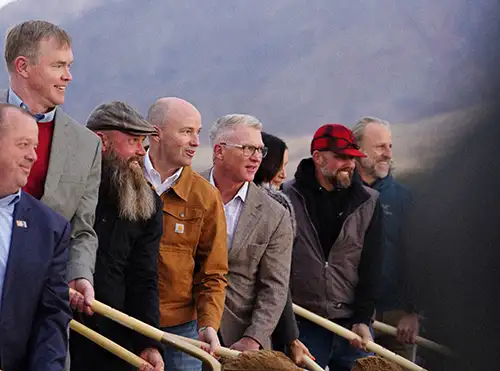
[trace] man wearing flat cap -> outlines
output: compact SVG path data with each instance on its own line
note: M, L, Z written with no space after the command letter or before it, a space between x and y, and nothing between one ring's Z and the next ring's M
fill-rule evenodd
M155 327L159 327L158 266L157 262L162 229L162 217L161 200L151 188L143 175L143 158L146 153L142 143L147 136L156 134L155 129L133 108L122 102L112 102L97 106L87 119L87 127L100 137L102 144L102 175L96 212L95 228L99 242L94 277L96 299L108 305ZM141 370L163 370L162 345L101 316L95 315L91 317L81 314L80 320L86 325L135 353L153 365L154 369L149 366ZM70 339L71 347L71 370L129 370L130 366L114 355L106 351L80 336L73 334Z
M290 284L293 302L358 334L362 340L348 341L304 319L298 319L300 339L316 358L317 363L324 368L328 365L330 370L350 371L356 359L368 355L363 349L366 341L373 340L370 325L374 311L383 254L381 247L381 217L382 213L377 191L363 185L357 177L353 178L356 158L366 157L359 148L351 131L341 124L327 124L317 130L311 143L311 158L303 159L298 166L294 179L284 184L284 191L291 199L297 218L297 230L293 250Z

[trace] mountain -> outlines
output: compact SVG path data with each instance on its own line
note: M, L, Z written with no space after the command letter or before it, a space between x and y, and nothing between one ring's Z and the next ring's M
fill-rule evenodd
M73 78L67 93L66 110L83 123L93 107L105 101L125 100L144 113L152 102L160 96L179 96L191 101L200 109L206 129L217 116L232 112L250 113L260 118L268 132L290 137L308 135L325 122L340 122L350 125L361 115L376 115L397 123L418 121L423 118L473 105L497 97L485 87L491 77L489 70L492 56L498 56L499 44L491 42L500 24L494 15L494 0L456 0L401 2L390 0L326 1L276 0L272 2L253 2L240 0L212 2L191 1L171 2L156 0L86 0L19 0L0 9L0 26L3 30L24 19L42 18L58 23L73 35L75 59ZM2 85L7 85L8 79L5 71L0 77Z

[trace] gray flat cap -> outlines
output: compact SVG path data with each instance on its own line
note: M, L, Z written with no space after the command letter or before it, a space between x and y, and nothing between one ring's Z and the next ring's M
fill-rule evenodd
M123 102L117 101L103 104L96 107L89 116L87 120L86 127L95 132L109 130L115 130L137 135L152 135L156 134L156 131L152 125L139 113L135 109Z

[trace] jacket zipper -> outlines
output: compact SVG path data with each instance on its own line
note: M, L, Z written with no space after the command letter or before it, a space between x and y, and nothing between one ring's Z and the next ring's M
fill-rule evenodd
M306 206L304 198L298 190L293 186L294 191L298 194L301 200L303 208L304 208L305 214L309 222L309 223L313 230L315 235L316 239L317 246L319 246L320 254L325 262L325 268L328 267L328 263L327 258L324 253L323 249L321 248L321 244L319 239L319 235L313 223L312 222Z

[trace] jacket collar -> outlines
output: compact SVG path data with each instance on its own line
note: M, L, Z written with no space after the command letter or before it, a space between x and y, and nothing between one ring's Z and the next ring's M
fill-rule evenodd
M191 166L185 166L183 169L181 174L177 181L171 188L173 192L184 201L187 202L192 187L193 171Z
M358 170L356 169L354 173L353 179L367 187L374 189L378 191L388 186L394 182L394 179L390 172L387 177L377 179L374 183L370 185L363 181L360 175Z

